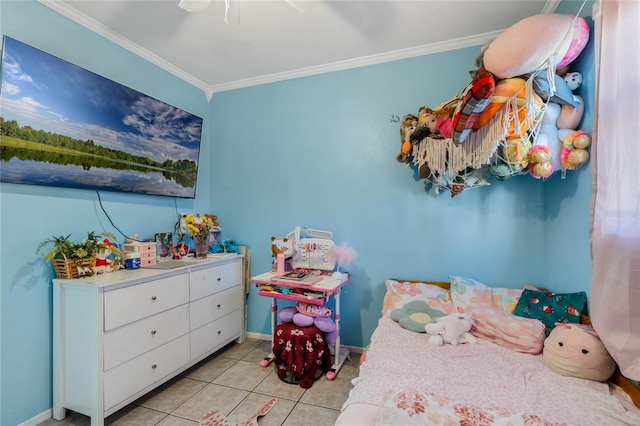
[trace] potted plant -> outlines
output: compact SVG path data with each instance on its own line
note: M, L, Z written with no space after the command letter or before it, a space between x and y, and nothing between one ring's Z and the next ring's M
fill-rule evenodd
M87 233L87 237L80 242L70 240L70 234L66 236L56 236L43 240L37 247L36 254L49 247L48 251L44 255L45 259L51 261L58 278L76 278L82 276L90 276L94 274L96 259L96 255L99 251L110 249L118 254L122 255L121 251L108 245L105 239L110 238L116 240L116 236L109 232L104 232L99 234L92 231Z

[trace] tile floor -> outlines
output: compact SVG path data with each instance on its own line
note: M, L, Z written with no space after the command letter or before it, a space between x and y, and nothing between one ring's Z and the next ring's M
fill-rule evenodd
M244 421L272 397L278 397L278 402L258 423L263 426L270 425L297 426L311 424L315 426L333 425L352 387L351 380L358 375L358 354L353 354L343 367L334 381L329 381L323 376L309 389L303 389L297 385L285 383L278 379L273 364L266 368L260 368L259 363L270 351L270 342L249 339L241 344L233 343L168 382L105 419L105 424L117 426L194 426L205 413L217 409L227 415L232 425ZM38 426L90 426L90 417L68 411L67 417L61 421L49 419Z

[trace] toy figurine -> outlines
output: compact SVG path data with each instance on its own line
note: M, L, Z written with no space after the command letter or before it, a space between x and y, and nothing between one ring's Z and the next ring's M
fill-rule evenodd
M184 242L180 242L180 243L172 248L173 259L178 260L180 260L184 255L185 257L188 253L188 247Z

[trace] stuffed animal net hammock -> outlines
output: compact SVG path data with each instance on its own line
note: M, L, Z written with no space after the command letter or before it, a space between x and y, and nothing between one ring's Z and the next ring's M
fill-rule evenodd
M507 147L507 140L515 137L527 139L526 131L535 134L539 126L544 110L544 105L531 88L533 79L533 75L526 82L524 90L520 90L504 100L503 104L497 108L493 116L467 137L464 143L456 145L452 139L439 139L427 137L414 145L412 155L414 164L419 168L424 165L428 166L432 176L436 174L441 175L447 173L454 176L468 168L475 169L494 163L501 158L506 164L515 163L497 149Z

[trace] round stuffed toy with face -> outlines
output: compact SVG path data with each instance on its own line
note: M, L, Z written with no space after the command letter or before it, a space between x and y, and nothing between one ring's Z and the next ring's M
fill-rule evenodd
M551 332L544 342L543 357L545 365L556 373L566 376L582 378L602 382L608 380L614 372L616 364L593 328L581 324L569 323L556 323L556 327Z

